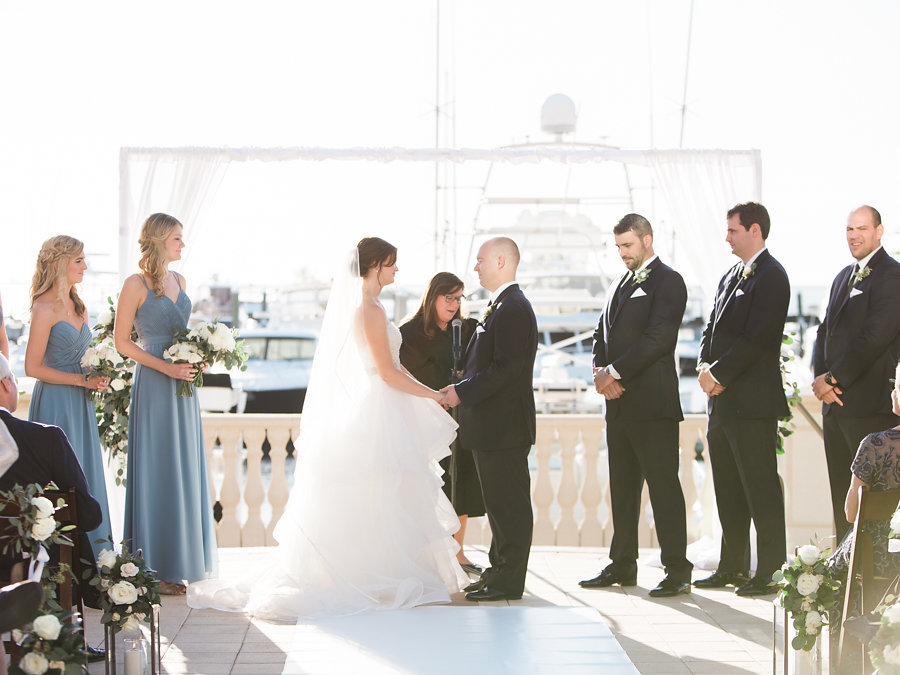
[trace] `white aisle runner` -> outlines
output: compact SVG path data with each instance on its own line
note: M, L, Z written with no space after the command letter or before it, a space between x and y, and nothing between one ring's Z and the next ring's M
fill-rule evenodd
M297 624L296 633L282 675L391 674L397 673L437 675L450 674L557 674L572 675L602 672L606 675L633 674L638 672L595 609L563 607L478 606L427 606L409 610L377 612Z

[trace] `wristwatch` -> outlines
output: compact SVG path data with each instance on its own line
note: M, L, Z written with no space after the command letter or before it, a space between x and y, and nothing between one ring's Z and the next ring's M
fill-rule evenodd
M830 386L835 387L839 386L837 382L830 371L825 373L824 378L825 383Z

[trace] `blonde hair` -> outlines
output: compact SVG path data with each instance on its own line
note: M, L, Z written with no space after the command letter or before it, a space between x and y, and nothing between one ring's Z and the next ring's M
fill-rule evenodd
M67 235L57 235L44 242L39 252L31 287L31 309L38 297L56 288L57 295L54 301L64 305L68 281L68 266L71 260L82 254L84 249L84 244L79 240ZM84 316L85 306L73 284L68 290L68 296L73 301L76 314Z
M140 247L141 257L138 264L148 281L157 298L164 295L164 280L168 270L164 242L177 227L182 225L178 220L171 216L163 213L156 213L149 216L145 221L142 226L138 241Z

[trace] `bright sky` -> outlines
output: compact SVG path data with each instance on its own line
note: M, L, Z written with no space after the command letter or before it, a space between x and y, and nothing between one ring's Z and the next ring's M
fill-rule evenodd
M0 1L0 231L3 237L0 288L7 311L21 309L41 241L62 232L85 240L93 270L116 271L118 200L118 155L120 146L434 146L436 2L423 0L334 0L326 2L198 0L104 1L88 3ZM893 0L788 1L695 0L684 148L760 148L763 161L763 200L774 218L770 248L784 263L795 284L827 285L849 257L843 235L848 210L865 201L879 208L894 242L900 226L900 105L900 5ZM441 145L486 148L538 139L540 106L550 93L566 93L579 107L578 142L600 141L627 148L678 148L690 0L456 0L441 1L441 98L452 118L444 118ZM381 234L401 247L400 267L408 282L427 278L433 220L433 168L358 167L326 162L305 168L310 180L288 194L268 195L265 184L231 187L220 203L243 218L240 232L225 231L208 250L193 251L184 272L198 284L216 273L223 282L274 279L272 267L315 269L326 248L351 243L362 234ZM282 206L292 213L292 228L262 218ZM270 263L273 255L287 253L287 262Z

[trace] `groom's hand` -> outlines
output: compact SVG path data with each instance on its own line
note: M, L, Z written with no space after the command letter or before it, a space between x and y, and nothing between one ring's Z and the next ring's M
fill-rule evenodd
M441 393L445 394L444 405L448 407L455 407L460 404L460 399L456 393L454 385L449 385L441 389Z
M620 398L625 391L625 389L618 379L611 378L611 382L598 393L602 394L607 400L612 400Z

